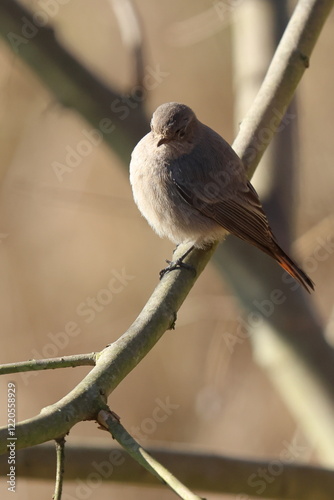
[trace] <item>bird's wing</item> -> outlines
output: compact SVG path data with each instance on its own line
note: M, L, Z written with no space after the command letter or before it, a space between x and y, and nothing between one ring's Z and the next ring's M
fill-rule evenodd
M186 203L207 217L215 221L229 232L259 248L272 257L309 292L314 288L314 283L279 246L273 234L257 194L253 187L247 179L245 171L241 161L230 146L219 136L212 131L208 134L204 131L209 129L203 125L205 145L203 149L203 142L194 148L191 155L184 155L169 164L169 171L178 193Z
M190 205L204 215L215 221L232 234L260 248L269 255L273 255L276 243L267 219L255 190L251 184L247 181L245 173L240 174L240 170L234 175L230 168L227 179L225 176L223 184L219 172L212 172L209 178L206 170L198 168L189 169L185 172L175 168L172 174L172 178L180 196Z

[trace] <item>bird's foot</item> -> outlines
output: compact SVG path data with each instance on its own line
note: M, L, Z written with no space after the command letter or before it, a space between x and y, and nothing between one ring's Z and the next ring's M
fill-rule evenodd
M184 263L183 260L184 256L174 261L172 261L166 260L166 261L168 265L163 269L159 272L160 280L168 273L174 270L181 269L186 269L193 272L196 276L196 271L194 267L191 265Z

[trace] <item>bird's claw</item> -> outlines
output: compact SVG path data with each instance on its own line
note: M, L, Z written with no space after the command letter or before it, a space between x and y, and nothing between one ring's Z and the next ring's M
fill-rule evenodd
M191 265L184 263L182 258L180 258L175 261L172 261L166 260L167 266L159 272L160 281L167 273L168 273L174 270L181 269L187 269L193 272L196 276L196 271L194 267Z

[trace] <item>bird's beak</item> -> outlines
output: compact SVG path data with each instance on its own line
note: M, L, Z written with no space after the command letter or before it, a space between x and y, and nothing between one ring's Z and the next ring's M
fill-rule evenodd
M160 136L160 137L157 143L157 147L161 146L163 144L168 142L168 138L163 136Z

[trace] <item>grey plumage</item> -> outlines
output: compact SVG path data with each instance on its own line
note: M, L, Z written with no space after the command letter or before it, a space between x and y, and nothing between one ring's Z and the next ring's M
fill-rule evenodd
M200 122L189 107L178 103L167 103L158 107L151 120L151 131L137 145L133 151L130 166L130 179L136 204L153 229L162 237L167 237L177 244L187 242L201 249L211 242L223 239L228 232L254 245L272 257L308 290L315 287L310 279L284 252L277 243L255 190L247 178L243 164L232 148L219 134Z

